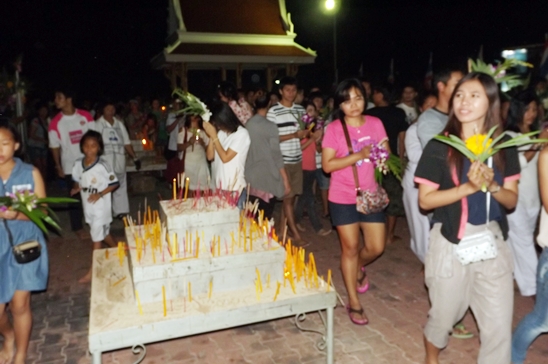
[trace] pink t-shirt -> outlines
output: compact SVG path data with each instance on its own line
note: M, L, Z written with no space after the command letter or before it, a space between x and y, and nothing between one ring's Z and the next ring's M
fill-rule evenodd
M352 167L348 167L332 172L328 197L329 201L341 204L354 204L356 201L355 185ZM347 125L350 138L354 152L359 152L362 148L371 144L376 143L387 137L384 127L380 119L372 116L364 117L366 121L362 126L357 128ZM337 158L342 158L349 154L347 143L340 120L335 120L326 127L322 147L335 150ZM374 168L371 162L367 160L361 160L356 163L359 182L361 190L373 190L378 186L374 179Z
M316 169L315 156L316 147L316 143L312 142L309 146L302 150L302 169L306 171L315 171ZM301 145L302 145L308 141L308 139L302 139L301 141Z

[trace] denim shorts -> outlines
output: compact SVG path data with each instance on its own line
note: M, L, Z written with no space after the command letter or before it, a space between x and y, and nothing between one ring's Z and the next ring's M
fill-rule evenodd
M330 179L330 175L326 174L321 167L315 170L315 178L317 182L317 185L320 190L327 190L329 189Z
M385 216L384 212L375 213L371 214L365 214L361 213L356 210L356 204L342 204L336 203L329 201L329 212L331 216L332 222L334 226L338 226L364 222L367 223L385 223Z

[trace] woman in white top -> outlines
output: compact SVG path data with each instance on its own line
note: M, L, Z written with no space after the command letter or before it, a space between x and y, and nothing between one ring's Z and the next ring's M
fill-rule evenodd
M201 116L196 115L186 115L185 120L184 127L179 130L177 142L177 146L178 156L180 160L184 160L184 168L185 176L189 178L189 189L192 191L207 189L210 176L206 156L206 149L209 142L209 139L203 129Z
M244 196L243 190L246 186L244 174L246 160L250 144L250 138L248 133L232 110L228 104L220 102L214 104L211 108L211 122L204 122L203 127L210 139L210 142L207 148L207 158L212 161L212 168L213 180L215 187L227 191L236 191L240 192L240 197Z
M521 170L521 176L519 186L518 203L516 209L508 217L510 231L508 242L513 252L515 269L514 276L522 296L533 296L536 292L536 272L538 260L534 245L534 233L540 209L539 190L537 167L538 159L538 145L528 145L520 148L519 155ZM539 102L533 90L526 90L519 93L511 100L509 112L506 124L506 129L511 136L527 133L538 129L538 117L537 113ZM548 137L545 130L540 136L540 138Z

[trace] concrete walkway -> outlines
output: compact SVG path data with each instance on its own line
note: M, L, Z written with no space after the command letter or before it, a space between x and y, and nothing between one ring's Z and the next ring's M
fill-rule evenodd
M342 364L363 363L424 363L422 331L429 305L420 264L409 248L409 235L405 219L398 220L397 233L403 239L387 247L383 256L367 268L372 288L360 298L370 321L368 326L353 326L342 306L335 309L335 361ZM89 269L91 257L91 241L79 241L69 230L67 212L59 212L64 231L62 237L51 236L48 247L50 258L50 278L48 291L32 295L34 323L29 351L28 363L56 364L65 363L91 363L87 347L90 285L81 285L76 282ZM247 363L260 364L325 363L325 355L315 347L320 335L301 332L294 326L293 317L186 338L147 345L147 355L143 363ZM307 220L302 223L309 230L308 239L314 243L306 249L314 253L320 274L326 275L327 269L332 268L334 285L344 300L346 296L340 272L340 247L335 232L323 238L315 236ZM467 314L464 321L467 327L476 334L475 338L466 340L451 339L447 349L441 353L441 363L475 363L479 346L476 325L471 315ZM527 363L546 363L548 356L548 335L544 335L535 342L528 352ZM103 363L132 363L137 357L128 349L103 354ZM533 307L533 299L520 297L516 290L514 325ZM319 314L310 314L302 325L321 329ZM116 240L123 240L123 223L114 221L111 231ZM145 195L135 195L130 198L134 211L143 202ZM157 192L147 194L149 204L157 203ZM158 188L167 198L169 191L158 184ZM50 195L59 195L55 188L49 187Z

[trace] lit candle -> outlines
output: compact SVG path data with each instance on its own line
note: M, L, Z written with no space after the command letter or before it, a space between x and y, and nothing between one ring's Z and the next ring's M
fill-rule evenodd
M330 290L331 284L331 269L328 269L327 287L327 292L331 291Z
M173 200L176 200L176 178L173 178Z
M143 315L142 307L140 301L139 295L137 290L135 290L135 294L137 302L140 315Z
M185 182L185 188L184 199L186 202L188 195L189 181L189 177L186 177Z
M220 240L220 236L218 236L217 245L217 256L220 256L221 255L220 252L221 241Z
M280 287L281 285L279 281L277 283L277 287L273 301L277 301L276 300L280 290Z
M167 315L166 299L165 290L165 286L162 286L162 290L163 306L163 316L166 317Z

